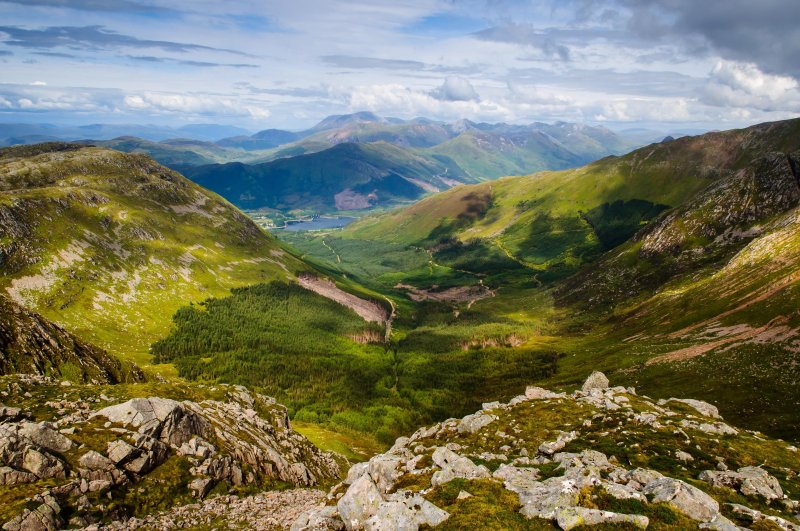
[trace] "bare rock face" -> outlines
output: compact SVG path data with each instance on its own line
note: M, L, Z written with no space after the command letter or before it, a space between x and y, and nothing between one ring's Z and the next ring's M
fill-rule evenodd
M708 522L714 519L719 512L719 503L707 494L697 488L677 479L663 477L647 483L644 488L644 492L652 497L653 502L657 503L664 502L671 504L681 512L695 520L702 522Z

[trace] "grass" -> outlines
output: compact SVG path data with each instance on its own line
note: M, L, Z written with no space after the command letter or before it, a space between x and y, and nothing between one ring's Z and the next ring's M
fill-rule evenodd
M373 456L386 450L386 445L381 443L362 432L347 432L341 428L336 431L317 424L302 422L294 420L291 427L305 437L321 450L335 452L345 457L350 461L354 463L367 461Z

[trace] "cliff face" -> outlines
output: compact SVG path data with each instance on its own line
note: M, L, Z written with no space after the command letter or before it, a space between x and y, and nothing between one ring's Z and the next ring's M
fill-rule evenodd
M124 381L141 381L144 377L140 369L133 364L121 362L102 350L77 338L63 329L37 314L0 295L0 374L23 373L58 376L74 382L116 383Z
M424 525L441 529L568 529L602 524L614 529L727 529L799 529L797 517L799 489L797 447L728 425L712 404L692 399L653 400L636 394L633 388L611 387L603 373L593 373L580 390L567 395L532 386L508 403L490 403L477 413L418 430L410 437L399 438L390 451L351 468L346 481L332 490L327 503L302 515L291 529L415 529Z

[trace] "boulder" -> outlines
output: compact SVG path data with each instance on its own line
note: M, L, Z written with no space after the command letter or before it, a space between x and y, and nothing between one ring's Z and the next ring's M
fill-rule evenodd
M366 522L372 516L377 513L380 503L384 501L379 490L369 475L365 474L360 477L349 487L347 491L337 503L337 509L345 526L348 531L363 529Z
M488 469L483 465L477 466L468 458L461 456L450 450L444 447L438 447L434 452L432 458L435 464L442 469L434 473L431 479L431 484L435 486L443 484L455 478L475 479L482 478L489 478L491 475Z
M667 402L673 401L685 404L691 407L697 411L702 415L712 418L717 419L721 418L717 407L704 401L693 399L684 399L670 398Z
M0 469L0 486L14 486L28 483L32 483L40 479L35 475L28 472L16 470L7 466L2 466Z
M108 443L107 448L107 455L111 461L118 465L124 464L138 456L141 452L141 450L133 446L122 440L115 440Z
M19 426L18 435L30 441L35 445L51 452L62 453L72 449L72 441L47 424L47 423L22 422Z
M586 526L616 524L626 524L641 529L646 529L649 524L649 520L646 516L640 515L622 514L613 512L581 507L567 507L556 511L556 521L560 528L566 531L573 529L580 526Z
M666 477L661 477L646 484L643 491L651 496L654 503L667 503L673 506L679 511L693 519L700 522L711 522L719 513L719 505L717 501L701 490L682 481Z
M417 531L419 526L413 511L405 504L399 501L383 501L379 503L376 513L366 520L363 527L367 531Z
M458 433L467 433L472 434L498 419L496 416L480 411L477 413L465 416L458 424L457 429Z
M371 477L380 491L385 493L391 489L401 472L401 467L405 461L400 457L383 454L372 457L368 463L368 472Z
M783 492L780 484L777 479L761 468L749 466L741 468L737 472L731 471L707 470L700 474L699 478L715 487L724 486L739 490L744 496L760 496L769 501L783 498Z
M66 477L66 465L62 460L50 454L28 447L24 454L21 468L33 474L42 479L55 478L62 478Z
M79 462L80 466L92 470L96 470L109 471L115 468L114 462L110 459L95 451L91 450L80 457Z
M52 495L47 493L35 496L32 501L39 504L33 509L25 509L13 519L5 523L2 528L5 531L54 531L61 528L62 522L60 515L60 507Z
M189 482L188 487L196 498L201 499L205 498L214 486L214 481L209 478L198 478Z
M531 386L527 386L525 393L525 397L529 400L539 400L557 398L565 396L562 394L555 393L549 390L539 387Z
M584 383L581 390L582 392L587 394L591 391L595 389L601 390L605 389L609 387L609 380L603 373L598 371L593 371Z
M367 462L353 464L348 471L347 477L344 482L348 485L350 485L363 475L367 473L369 468L369 463Z
M290 531L311 531L326 530L339 531L346 528L339 516L336 506L322 506L306 511L299 516L291 526Z

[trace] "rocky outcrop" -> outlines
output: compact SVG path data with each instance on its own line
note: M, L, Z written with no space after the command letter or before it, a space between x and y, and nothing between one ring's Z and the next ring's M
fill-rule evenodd
M553 525L565 530L589 526L619 526L629 529L659 528L737 530L743 521L769 518L782 529L796 529L791 512L800 504L785 497L779 481L763 469L747 465L732 473L722 468L725 460L747 459L762 438L740 432L710 433L703 429L706 424L726 426L713 404L694 400L672 399L657 402L637 395L634 389L610 386L605 374L594 372L579 390L569 395L532 387L508 403L485 403L482 411L461 419L451 419L400 438L388 452L351 468L346 481L332 490L327 503L302 515L294 524L292 530L319 529L417 529L424 524L430 528L452 518L463 527L480 528L485 514L474 511L484 503L492 513L492 525L497 525L497 511L517 512L531 521L533 529ZM713 487L730 486L752 501L755 506L732 509L721 504ZM770 445L770 455L795 469L781 468L787 478L796 473L796 449L776 441ZM736 452L717 457L718 470L699 470L710 458L702 452L709 448ZM767 502L772 512L783 511L786 517L768 516L756 509ZM508 503L503 510L499 490L512 494L519 503ZM475 422L490 416L491 422ZM458 480L457 489L448 486Z
M71 516L70 525L86 526L102 514L109 518L100 494L113 498L121 496L168 462L172 463L175 477L157 479L159 483L168 482L203 499L219 484L226 488L263 488L275 482L298 486L309 486L338 477L339 467L331 454L322 452L290 428L286 409L268 397L250 392L242 387L217 386L206 391L217 400L183 401L160 397L135 398L112 405L104 405L114 400L104 395L89 401L61 399L38 404L57 412L60 417L52 422L33 422L30 415L20 408L2 407L3 416L0 420L0 486L41 485L41 501L34 497L4 529L55 529L61 526L61 509ZM37 400L31 391L51 395L74 387L57 384L54 379L38 377L16 377L9 387L15 395ZM124 513L110 513L112 517L125 517ZM11 396L8 390L2 390L2 396Z

